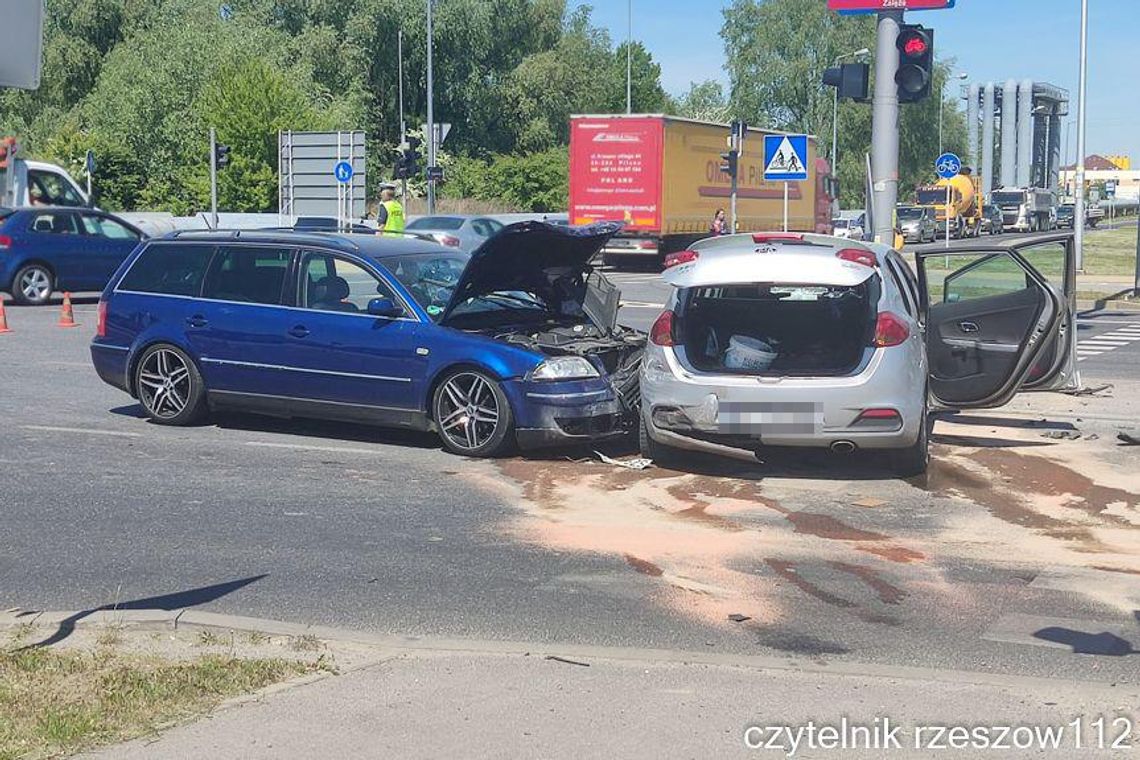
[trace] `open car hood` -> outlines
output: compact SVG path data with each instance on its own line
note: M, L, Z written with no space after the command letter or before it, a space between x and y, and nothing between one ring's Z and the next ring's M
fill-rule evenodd
M568 282L577 278L583 279L589 268L589 262L623 225L617 222L604 222L582 227L559 226L536 221L527 221L506 226L479 246L472 254L455 287L452 295L439 320L439 324L446 324L455 308L469 299L490 293L506 291L524 291L543 296L552 291L558 281ZM576 288L573 293L559 290L563 305L569 296L600 327L612 327L612 321L616 316L616 297L603 300L612 301L613 315L595 312L591 307L598 299L587 294L590 288Z

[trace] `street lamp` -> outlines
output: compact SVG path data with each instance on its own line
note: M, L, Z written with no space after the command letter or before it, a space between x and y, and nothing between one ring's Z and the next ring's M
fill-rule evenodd
M834 87L833 104L832 143L831 152L832 174L837 176L837 116L838 94L839 87ZM837 67L842 60L849 58L858 59L871 55L869 48L863 48L856 51L842 55L836 57L832 65Z
M628 5L627 53L627 115L632 114L632 0L629 0Z
M938 154L942 156L943 150L943 105L945 98L945 80L940 91L939 114L939 149ZM964 81L968 78L968 73L959 73L953 78Z
M1082 0L1081 9L1079 83L1077 123L1077 139L1074 194L1075 198L1074 218L1075 236L1076 266L1077 271L1083 271L1083 245L1085 221L1085 196L1084 183L1085 177L1086 115L1087 59L1088 24L1088 0Z

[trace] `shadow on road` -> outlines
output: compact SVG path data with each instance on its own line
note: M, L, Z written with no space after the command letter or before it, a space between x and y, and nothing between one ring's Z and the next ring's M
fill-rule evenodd
M255 576L168 594L109 604L79 612L60 622L56 631L45 640L22 647L19 651L49 646L64 640L72 634L78 621L100 611L141 610L161 610L168 611L201 605L214 601L255 582L267 577L267 573Z
M441 449L439 437L431 433L325 420L302 418L282 418L226 412L211 414L207 423L223 429L266 432L348 442L369 443L401 446L424 449Z
M1088 654L1119 657L1129 655L1140 654L1140 650L1135 649L1130 642L1112 633L1104 632L1093 634L1062 627L1053 627L1042 628L1032 635L1040 639L1070 646L1073 654Z

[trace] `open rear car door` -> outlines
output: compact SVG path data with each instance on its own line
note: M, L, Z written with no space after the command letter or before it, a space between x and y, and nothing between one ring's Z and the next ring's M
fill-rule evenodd
M959 409L1003 406L1019 391L1076 389L1080 385L1075 353L1075 260L1072 234L1036 238L1009 246L982 246L915 252L926 328L932 406L938 408Z

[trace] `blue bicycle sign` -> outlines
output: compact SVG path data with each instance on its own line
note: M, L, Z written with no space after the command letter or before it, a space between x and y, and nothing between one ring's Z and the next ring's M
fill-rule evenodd
M352 178L354 174L353 168L349 162L345 161L339 161L334 167L334 175L338 182L343 183L348 183Z
M962 166L961 159L954 153L947 152L938 157L935 163L936 174L943 179L949 179L955 177L960 173Z

